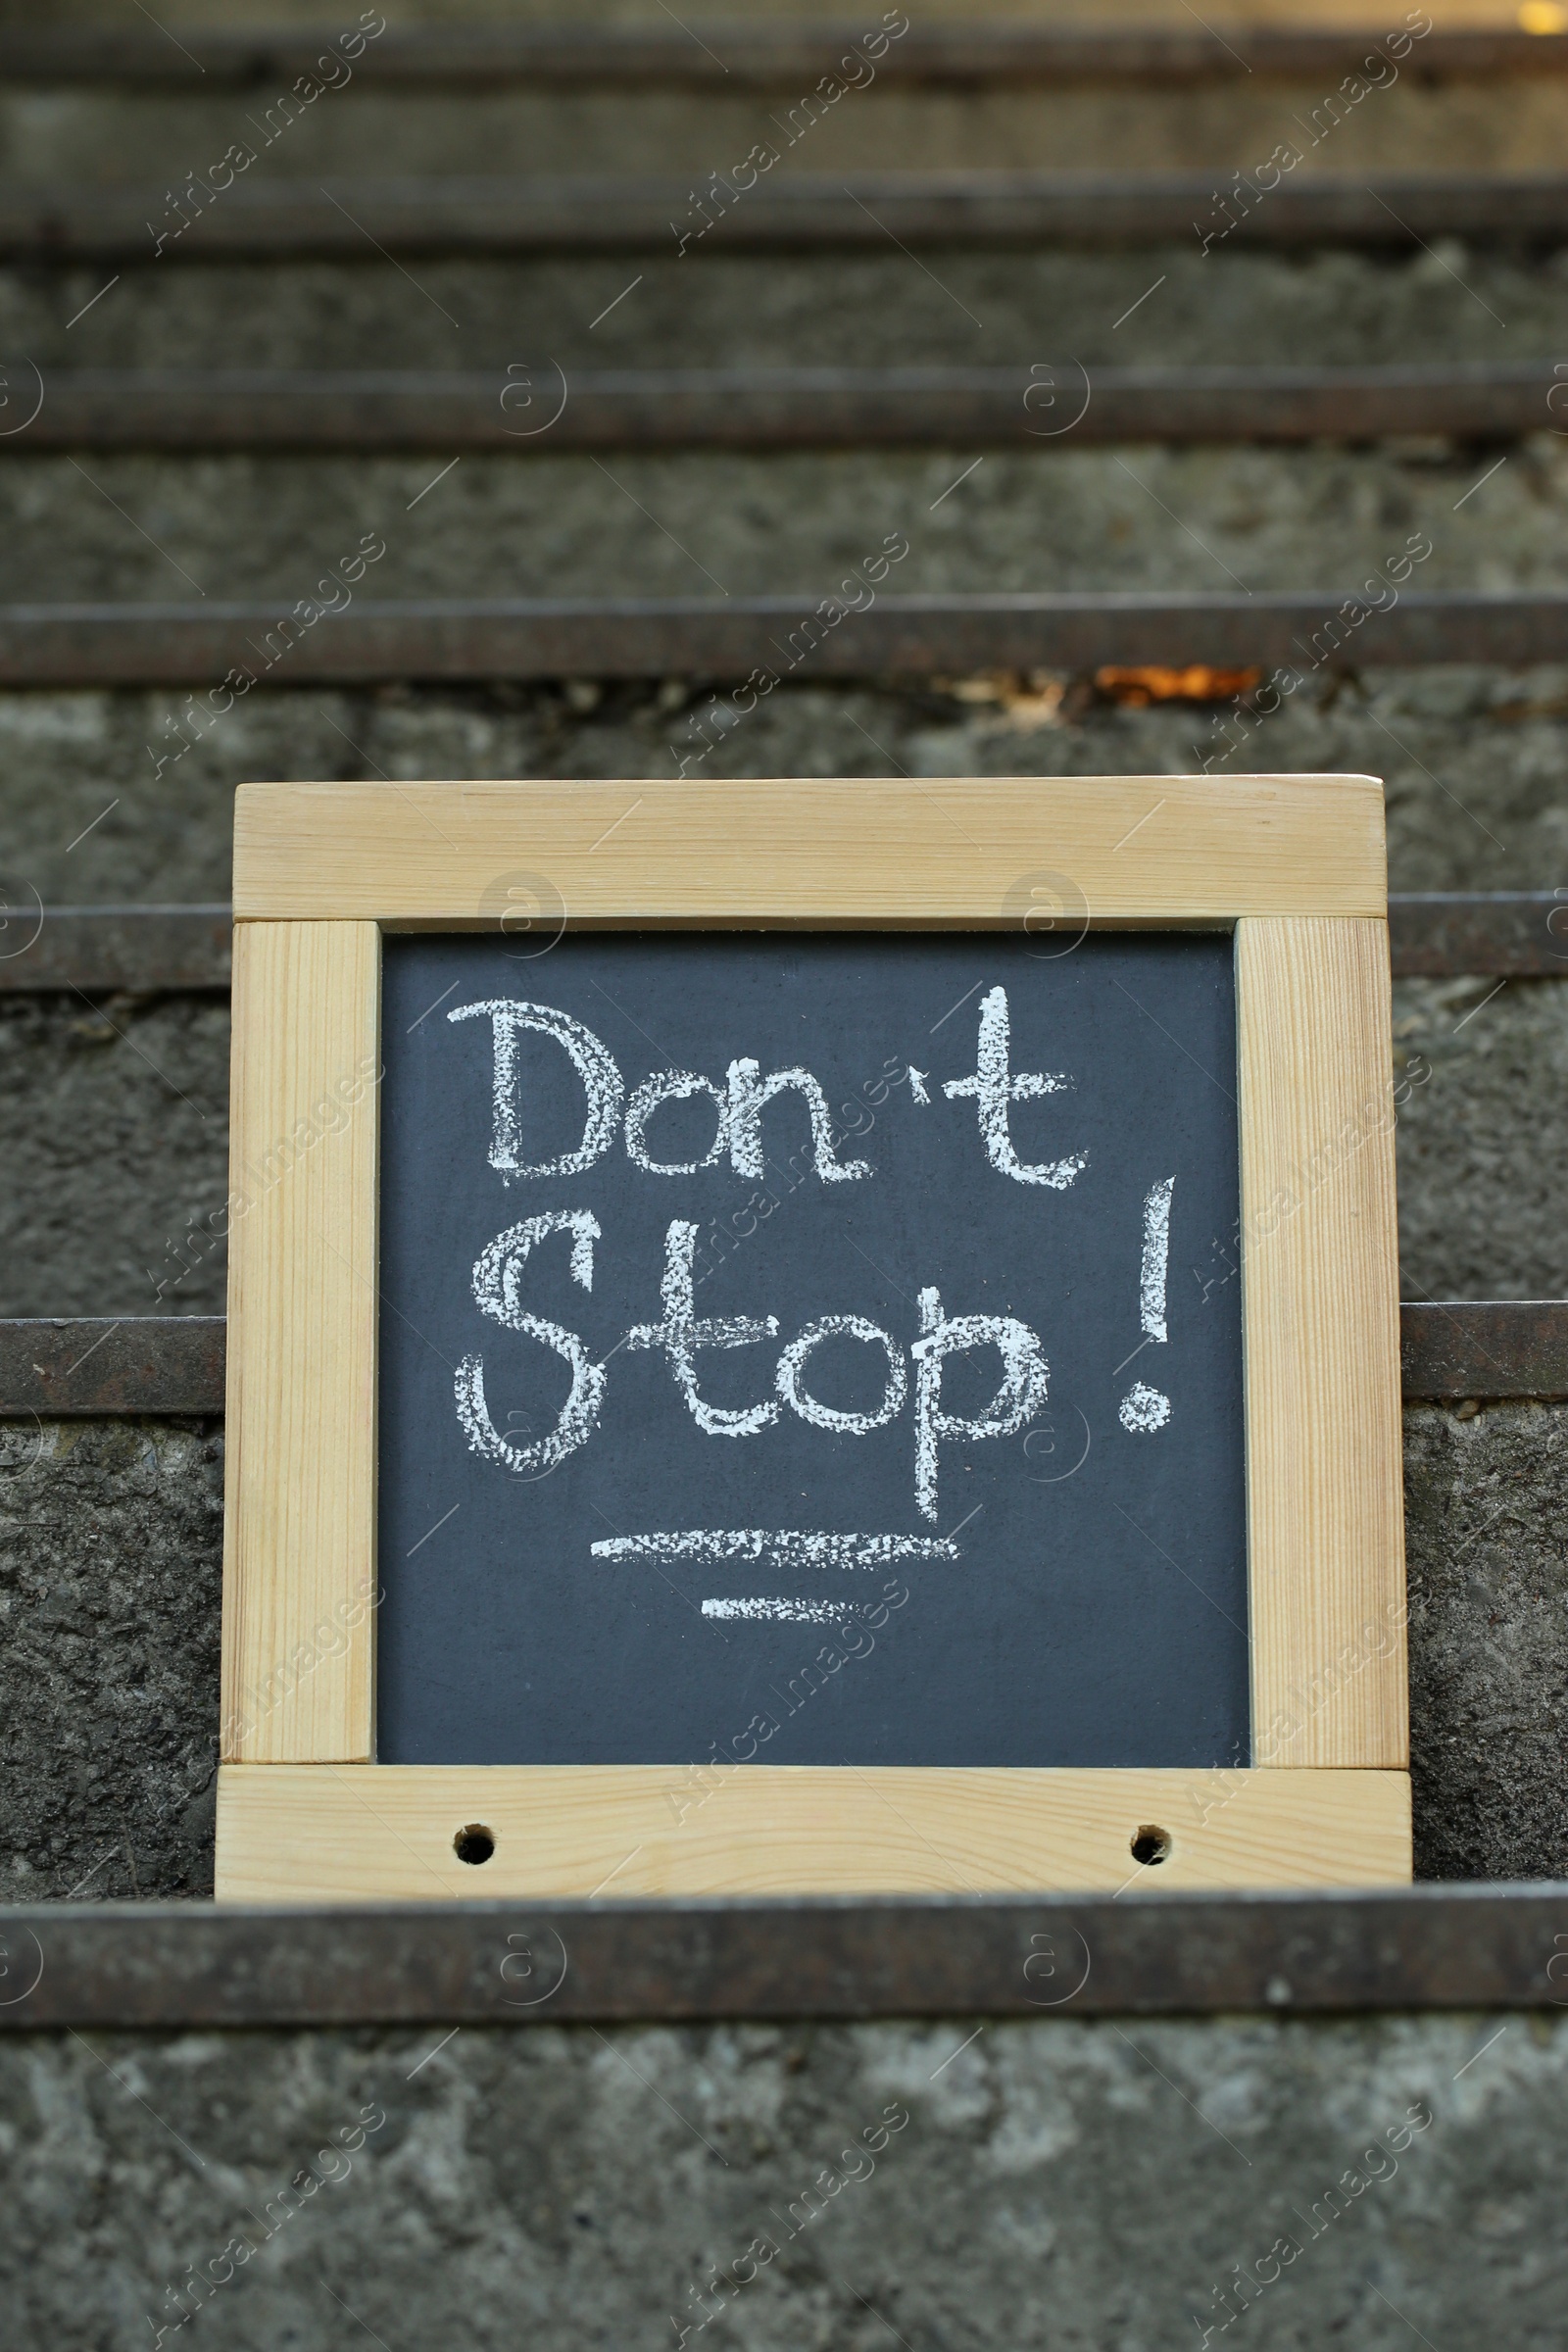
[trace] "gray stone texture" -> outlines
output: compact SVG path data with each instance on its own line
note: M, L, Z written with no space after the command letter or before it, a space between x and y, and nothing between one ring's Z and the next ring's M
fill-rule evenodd
M1395 992L1395 1065L1410 1087L1397 1126L1401 1295L1407 1298L1553 1298L1568 1295L1568 1199L1563 1185L1568 1081L1568 994L1553 980L1498 982L1488 979L1399 983Z
M396 27L479 25L514 23L555 24L561 22L560 0L395 0L379 13ZM920 21L952 24L1039 20L1039 0L934 0ZM1518 22L1514 0L1434 0L1425 12L1437 25L1493 25L1512 30ZM662 25L656 0L578 0L571 21L587 27L613 25ZM166 0L159 21L187 31L232 27L232 0ZM1300 0L1247 0L1246 8L1216 2L1209 20L1224 26L1239 23L1299 24ZM64 25L122 29L121 0L55 0L52 16ZM823 19L822 0L753 0L745 20L816 25L845 19ZM263 20L268 26L319 29L329 20L319 0L270 0ZM1182 0L1139 0L1135 22L1183 29ZM1052 22L1097 24L1104 0L1052 0ZM1367 20L1361 0L1326 0L1315 21L1364 28ZM0 0L0 24L36 26L30 0ZM339 20L345 26L358 21L360 10L345 10ZM719 13L715 7L703 21L713 22Z
M210 1894L217 1733L222 1436L204 1427L129 1421L41 1424L34 1420L0 1427L0 1901Z
M1256 170L1286 144L1295 175L1439 171L1463 152L1474 170L1551 171L1560 153L1560 104L1551 80L1525 76L1509 84L1423 81L1416 48L1400 73L1386 61L1372 70L1387 85L1335 112L1321 104L1335 88L1259 75L1190 86L1174 107L1168 91L1144 85L998 84L978 92L896 86L866 62L849 66L850 87L827 113L804 105L835 51L824 41L819 69L770 91L719 86L699 92L649 83L629 106L624 89L504 85L463 92L377 87L339 51L316 76L325 87L307 104L284 104L290 78L270 74L251 90L190 84L127 97L111 89L14 90L0 97L0 169L10 180L51 188L86 175L177 189L192 172L250 186L259 180L384 176L390 155L409 175L607 174L703 180L771 153L768 180L925 168L929 170L1105 170L1108 157L1135 156L1143 171ZM872 32L883 12L869 5L839 15L848 32ZM154 203L153 219L176 230L182 215ZM208 202L222 207L231 191L220 184Z
M27 601L275 600L281 612L314 592L346 610L337 572L378 539L385 551L351 593L361 598L827 595L901 533L909 550L888 580L889 593L1111 590L1188 593L1362 588L1387 598L1387 567L1425 540L1432 550L1409 583L1420 591L1568 587L1568 439L1541 431L1482 482L1495 457L1443 444L1414 453L1318 444L1298 449L1054 447L983 456L964 450L781 453L612 453L609 463L549 453L548 436L528 458L470 453L453 469L442 456L95 454L86 472L67 455L13 456L0 469L0 528ZM1357 650L1363 662L1376 660L1375 616Z
M0 1426L0 1900L211 1892L211 1782L217 1744L221 1438L203 1427L119 1422ZM1568 1724L1564 1467L1568 1454L1568 1405L1504 1404L1473 1412L1416 1405L1405 1412L1416 1871L1423 1878L1568 1878L1564 1752Z
M921 2352L1012 2346L1023 2352L1145 2352L1194 2341L1245 2304L1247 2342L1277 2351L1343 2341L1361 2352L1495 2342L1525 2352L1559 2346L1565 2231L1559 2183L1568 2033L1560 2016L1438 2015L1356 2019L891 2021L853 2027L480 2028L337 2032L7 2037L0 2051L0 2159L7 2216L0 2278L16 2352L131 2352L199 2308L204 2336L236 2352L335 2352L346 2343L593 2346L665 2352L708 2319L714 2342L758 2352L866 2352L896 2340Z
M411 280L367 247L364 260L220 262L164 256L123 264L110 292L107 270L87 261L54 270L0 268L0 352L25 355L44 369L84 367L497 368L548 355L567 369L754 366L978 366L1078 360L1090 368L1183 365L1376 365L1553 360L1563 351L1562 307L1568 253L1538 256L1443 240L1421 253L1199 251L1196 238L1169 247L1097 251L943 251L934 280L893 248L769 256L693 247L685 254L417 258Z
M1516 671L1455 666L1433 670L1369 668L1350 678L1308 677L1266 722L1229 706L1117 707L1059 674L957 679L907 689L876 682L782 686L725 731L722 747L692 772L734 776L1093 774L1343 770L1387 778L1391 888L1398 891L1549 889L1568 879L1568 666ZM172 732L187 698L174 690L0 695L0 880L11 905L222 901L230 894L233 787L246 779L388 781L520 776L666 778L725 726L723 686L676 680L431 689L396 685L363 692L261 687L191 741Z
M1405 1477L1410 1625L1412 1753L1418 1876L1434 1878L1568 1878L1568 1562L1567 1406L1527 1403L1471 1407L1408 1406L1405 1413Z
M196 998L90 1003L85 998L0 998L0 1095L7 1138L5 1186L0 1192L0 1315L204 1313L223 1312L225 1269L209 1221L227 1195L228 1006L222 1000Z

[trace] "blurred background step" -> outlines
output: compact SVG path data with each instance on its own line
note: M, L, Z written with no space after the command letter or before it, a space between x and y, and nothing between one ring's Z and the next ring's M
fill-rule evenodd
M1091 617L1079 655L1064 609L1054 635L1012 628L1002 603L995 665L1084 660L1317 661L1306 643L1323 612L1357 593L1383 609L1352 660L1551 661L1563 648L1549 612L1568 583L1568 440L1542 434L1515 451L1464 448L1075 447L1069 439L1017 450L806 450L461 456L41 454L0 465L0 525L21 606L8 599L9 665L36 659L38 683L144 673L69 666L71 617L41 608L146 603L145 622L172 629L164 655L151 631L131 656L153 675L214 675L246 657L239 638L311 598L341 616L296 649L306 662L372 627L366 607L442 600L424 641L445 651L428 666L405 637L393 661L410 677L441 675L456 657L436 621L463 622L477 605L532 601L611 612L640 601L793 599L806 611L838 592L862 609L818 657L823 665L871 671L899 668L891 614L906 598L1070 600L1094 615L1099 598L1131 595L1151 608L1139 642ZM471 658L464 671L655 673L691 664L745 671L765 655L765 629L740 623L729 653L718 622L708 651L663 639L565 638ZM1475 595L1475 633L1445 636L1435 596ZM1180 599L1197 614L1255 611L1256 624L1179 628ZM193 633L206 609L216 635L211 653ZM971 640L949 663L985 666ZM370 653L359 675L386 675L386 657ZM135 621L133 613L98 615L94 625Z
M419 257L410 271L363 241L354 258L126 260L112 267L57 256L0 265L0 335L7 361L7 424L15 431L37 408L36 373L94 367L433 370L532 369L541 392L549 369L972 366L1100 369L1128 367L1509 365L1560 360L1567 239L1543 248L1441 240L1406 250L1320 246L1280 254L1231 243L1202 252L1186 223L1177 242L1094 252L1053 245L904 251L890 239L849 251L726 252L710 245L668 253Z
M388 153L418 173L567 170L732 175L755 148L789 174L806 159L818 173L893 167L911 154L933 168L1098 165L1107 156L1137 157L1145 170L1249 166L1267 192L1269 158L1289 155L1292 172L1438 169L1458 153L1473 167L1520 172L1556 163L1555 93L1568 41L1502 24L1460 27L1409 11L1404 24L1235 26L1190 18L1161 25L943 18L892 8L826 24L784 18L683 22L649 11L638 24L462 22L388 26L376 11L308 40L209 24L186 40L150 22L107 36L8 28L0 54L0 172L19 181L131 180L150 168L189 190L194 208L228 200L234 172L304 179L379 171Z
M564 370L546 363L487 372L72 369L38 376L35 414L25 420L25 378L14 387L19 421L0 435L0 459L41 450L487 450L524 455L581 449L1004 446L1066 438L1083 442L1289 442L1442 436L1486 445L1566 428L1568 363L1479 364L1373 368L1086 368L1071 361L994 368L775 368Z
M940 170L798 172L760 182L720 212L681 178L455 176L377 178L333 172L329 182L282 177L238 180L202 211L188 211L156 183L27 186L15 175L0 182L0 257L55 264L75 259L165 264L220 257L365 257L368 250L409 258L465 253L675 254L700 238L729 251L1066 245L1084 250L1188 244L1205 256L1213 244L1295 249L1332 244L1401 251L1447 239L1556 249L1568 240L1568 176L1551 170L1357 174L1301 172L1242 209L1209 171L1121 173L975 166Z
M1204 10L1203 24L1225 36L1256 27L1333 28L1364 36L1379 24L1364 0L1216 0ZM391 15L399 29L557 28L564 20L558 0L400 0ZM1063 27L1104 29L1104 0L930 0L920 22L953 28L1047 23ZM569 21L581 30L605 33L627 29L662 32L668 21L657 0L580 0ZM1434 0L1423 12L1439 27L1515 30L1521 22L1516 0ZM244 29L298 33L318 42L326 35L321 0L252 0L255 12ZM842 6L829 8L823 0L751 0L748 24L812 31L846 22ZM158 13L160 25L184 33L233 30L234 0L168 0ZM56 0L51 25L102 32L126 29L121 0ZM1130 0L1115 15L1116 25L1186 33L1193 22L1182 0ZM0 24L19 30L37 30L36 12L27 0L0 0ZM714 6L712 20L734 23L734 14ZM693 12L686 22L703 25L707 20Z
M568 87L787 88L832 72L846 48L860 48L882 83L929 85L944 90L1037 82L1049 85L1147 83L1160 89L1190 88L1252 77L1339 82L1381 49L1386 64L1413 57L1420 82L1553 77L1568 74L1568 36L1521 30L1511 10L1496 25L1440 25L1395 50L1363 27L1311 22L1237 24L1227 9L1212 13L1225 37L1195 22L1099 24L923 18L895 32L902 9L885 11L875 47L866 47L866 22L847 15L833 23L821 8L802 19L700 18L700 36L675 22L577 22L471 23L407 24L351 38L338 52L360 83L482 94L507 81ZM324 35L187 22L192 29L186 49L150 26L64 32L0 22L0 80L67 86L88 84L190 91L194 64L210 90L314 76Z

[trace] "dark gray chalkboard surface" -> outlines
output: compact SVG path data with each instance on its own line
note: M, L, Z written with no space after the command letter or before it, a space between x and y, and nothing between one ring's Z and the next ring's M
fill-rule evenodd
M381 1220L378 1753L385 1762L1076 1766L1221 1766L1250 1760L1234 977L1228 935L1091 935L1065 954L1013 934L569 934L543 954L492 936L389 936L384 960Z

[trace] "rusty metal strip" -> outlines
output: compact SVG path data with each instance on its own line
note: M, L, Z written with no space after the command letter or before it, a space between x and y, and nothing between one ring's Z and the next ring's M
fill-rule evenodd
M1486 894L1428 894L1391 895L1389 911L1393 966L1396 977L1450 976L1568 977L1568 896L1558 892L1513 892Z
M1036 1897L558 1904L436 1904L267 1910L184 1905L44 1904L0 1911L7 1964L0 2030L316 2027L416 2022L506 2026L640 2020L772 2019L944 2015L959 2018L1554 2008L1567 2001L1568 1889L1546 1886L1431 1886L1341 1895L1129 1895L1126 1899Z
M779 676L952 676L1001 668L1089 671L1107 663L1350 668L1461 662L1510 666L1562 661L1568 651L1568 592L1407 594L1381 612L1353 593L1230 595L1111 593L884 596L866 610L819 616L816 596L681 600L435 600L359 603L305 625L269 604L66 604L0 607L0 687L210 684L233 697L265 679L286 684L569 677L744 677L756 666Z
M47 907L38 900L30 906L1 907L0 995L78 991L85 995L226 992L231 968L231 923L228 906ZM1568 899L1554 893L1391 895L1389 906L1393 966L1396 977L1511 976L1568 978Z
M151 1317L0 1320L0 1416L16 1419L130 1415L217 1415L223 1411L226 1322L223 1317Z
M483 90L515 81L552 87L659 85L699 89L809 89L847 51L865 48L864 25L849 19L798 27L705 22L706 48L672 28L609 26L586 33L570 25L392 28L366 43L349 64L355 84ZM1387 35L1329 27L1228 27L1224 42L1186 30L974 25L926 27L915 24L888 43L873 64L876 82L962 89L1021 83L1203 85L1256 75L1312 79L1331 89L1365 63L1387 78ZM0 81L191 89L190 57L198 61L208 88L288 86L305 74L341 79L341 68L318 68L332 39L283 30L232 32L183 26L179 49L149 32L109 32L86 26L69 34L9 29L0 35ZM1568 39L1502 28L1439 29L1405 50L1403 70L1432 80L1555 76L1568 71Z
M36 899L32 905L0 908L0 994L76 991L86 995L223 992L229 988L231 972L231 918L228 905L47 907Z
M223 1408L224 1318L168 1317L0 1321L0 1418L221 1413ZM1403 1394L1408 1401L1459 1397L1568 1397L1568 1300L1406 1303L1401 1306Z
M340 180L332 192L297 178L236 180L192 217L158 186L121 185L0 189L0 256L45 262L328 256L373 258L372 247L399 254L683 251L682 232L698 251L886 248L889 234L909 245L1139 247L1162 243L1286 248L1330 245L1405 249L1445 236L1513 245L1561 243L1568 232L1568 176L1561 174L1410 174L1376 179L1298 173L1252 201L1220 204L1211 172L1134 174L956 172L862 174L848 180L800 174L761 181L705 228L684 181L480 178Z
M1401 1305L1401 1364L1403 1395L1409 1399L1532 1397L1548 1399L1568 1397L1568 1300L1551 1299L1461 1302L1407 1302Z
M1067 361L1055 367L583 371L564 378L554 368L475 373L227 370L76 370L48 374L37 416L23 429L0 437L0 458L62 449L510 451L521 455L606 449L1000 445L1048 448L1121 441L1279 443L1418 434L1488 440L1568 428L1568 385L1546 361L1504 367L1454 365L1355 369L1203 368L1087 370Z

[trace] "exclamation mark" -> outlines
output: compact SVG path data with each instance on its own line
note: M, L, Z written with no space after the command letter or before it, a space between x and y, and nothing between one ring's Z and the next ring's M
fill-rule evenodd
M1140 1319L1146 1345L1167 1343L1166 1300L1170 1215L1175 1176L1153 1186L1145 1198L1143 1216L1143 1242L1140 1274ZM1169 1396L1142 1380L1130 1389L1119 1407L1120 1422L1131 1433L1152 1433L1167 1424L1172 1410Z

